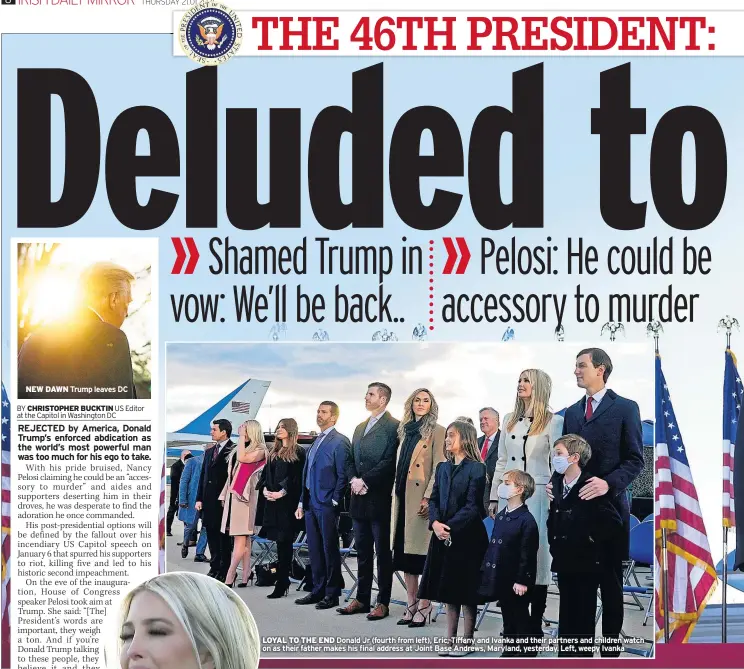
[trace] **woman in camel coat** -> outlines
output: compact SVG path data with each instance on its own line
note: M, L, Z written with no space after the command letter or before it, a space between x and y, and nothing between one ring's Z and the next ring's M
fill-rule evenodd
M231 587L234 585L238 564L243 560L243 578L245 583L249 581L251 547L250 538L255 532L255 522L258 499L257 484L266 461L266 447L261 426L257 421L249 420L240 426L238 445L230 454L228 460L228 477L219 498L223 503L223 510L221 531L234 537L234 543L230 567L224 583Z
M445 459L444 442L446 429L437 423L438 406L431 392L423 387L413 392L406 401L403 416L398 429L400 443L397 454L396 476L392 499L391 531L393 551L393 565L395 570L404 572L409 607L397 624L422 627L431 610L431 601L417 599L419 574L422 575L432 533L429 527L428 503L434 483L434 475L437 465Z

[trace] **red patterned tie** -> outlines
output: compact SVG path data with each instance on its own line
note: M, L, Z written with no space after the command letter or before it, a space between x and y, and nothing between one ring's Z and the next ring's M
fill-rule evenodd
M489 437L485 437L481 453L481 457L484 462L486 458L488 453L490 441L492 439Z
M591 397L587 397L586 408L586 412L585 416L587 421L592 418L593 412L593 404L592 399Z
M216 460L218 455L219 447L217 443L216 442L213 448L212 458L212 462L213 464Z

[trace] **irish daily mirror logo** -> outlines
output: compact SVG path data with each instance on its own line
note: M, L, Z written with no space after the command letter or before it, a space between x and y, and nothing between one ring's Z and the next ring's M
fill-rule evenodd
M179 42L186 55L201 65L218 65L225 62L238 52L242 41L242 27L236 12L224 4L210 0L206 0L195 6L183 16L179 28Z

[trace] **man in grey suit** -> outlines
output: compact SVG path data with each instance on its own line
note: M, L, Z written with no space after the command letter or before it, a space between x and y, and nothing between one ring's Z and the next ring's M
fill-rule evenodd
M484 499L484 505L487 510L490 502L490 489L498 458L498 446L501 433L499 429L500 421L499 413L493 407L485 407L479 411L480 430L484 433L478 440L478 446L480 450L482 458L486 466L486 489Z
M395 459L398 442L397 432L399 421L393 418L386 409L391 397L391 388L383 383L375 382L369 385L365 400L366 407L371 416L356 427L347 461L346 473L350 482L351 494L350 514L352 518L358 561L358 586L357 597L346 606L336 610L343 615L367 613L367 620L379 620L388 617L393 578L392 557L390 543L392 490L395 478ZM376 551L377 556L378 594L376 606L370 610L373 575L373 559Z

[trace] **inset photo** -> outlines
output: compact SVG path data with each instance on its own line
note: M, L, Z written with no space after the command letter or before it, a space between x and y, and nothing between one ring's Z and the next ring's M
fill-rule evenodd
M263 658L350 659L465 657L653 657L653 629L646 624L653 613L653 529L654 401L653 348L648 344L508 343L169 343L166 347L166 417L167 462L166 569L201 573L228 586L247 603L260 625Z
M246 604L224 584L200 574L181 572L158 575L136 587L123 598L117 620L113 622L117 638L109 640L105 651L107 669L257 669L260 656L259 636L255 620Z
M157 257L157 241L149 239L100 239L16 242L18 378L17 399L101 399L120 400L149 399L151 395L151 363L152 333L157 316L152 307L153 270Z

